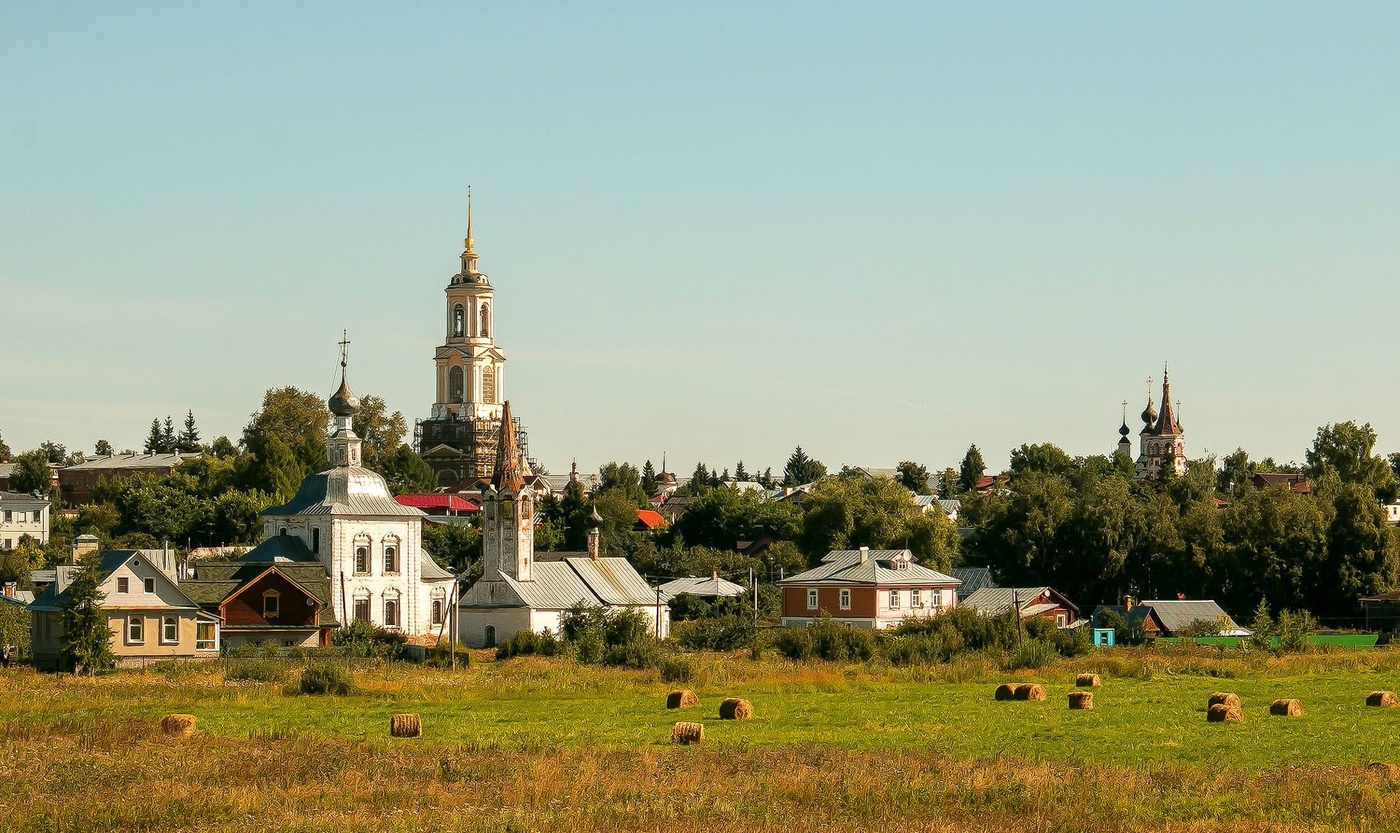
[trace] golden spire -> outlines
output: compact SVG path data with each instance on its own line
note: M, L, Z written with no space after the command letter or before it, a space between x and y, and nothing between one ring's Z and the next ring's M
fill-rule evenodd
M474 240L472 234L472 215L471 192L471 187L468 185L467 194L467 224L466 237L464 241L465 253L470 255L474 255Z

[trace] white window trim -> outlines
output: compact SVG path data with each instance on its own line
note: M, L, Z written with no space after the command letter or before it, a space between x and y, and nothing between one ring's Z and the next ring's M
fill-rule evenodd
M922 606L922 593L920 589L912 589L911 591L910 604L911 608L918 608Z
M842 588L839 592L839 608L842 610L850 610L852 606L852 595L850 589L846 588Z
M145 645L144 635L145 629L144 617L136 616L127 616L125 624L126 645ZM139 632L138 636L133 638L132 634L133 630L133 624Z
M889 590L889 605L890 609L899 609L900 605L900 592L897 588Z
M807 589L807 610L817 610L819 607L819 592L816 588Z
M218 651L219 635L218 627L217 623L211 622L196 622L196 634L195 651ZM211 628L213 636L210 640L201 640L199 637L199 629L206 626Z
M170 616L162 616L161 622L160 645L175 645L179 644L179 622L178 617ZM173 639L167 637L167 633L166 629L168 624L166 620L171 620L175 629L175 635Z

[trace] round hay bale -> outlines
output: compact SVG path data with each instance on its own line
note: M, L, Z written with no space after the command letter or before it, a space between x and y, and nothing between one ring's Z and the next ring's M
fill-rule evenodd
M393 737L413 738L422 737L422 726L419 714L412 713L410 714L396 714L391 717L390 732Z
M1207 718L1208 722L1227 722L1242 723L1243 721L1241 708L1237 705L1228 705L1224 703L1217 703L1209 706L1207 713Z
M1238 708L1241 706L1241 701L1235 693L1216 692L1210 695L1208 699L1208 706L1212 706L1221 704Z
M720 718L726 720L742 720L752 718L754 709L749 701L737 698L726 698L720 705L719 714Z
M1303 715L1303 711L1300 700L1295 699L1276 699L1270 704L1269 713L1274 716L1299 717Z
M704 727L702 723L694 722L676 722L673 727L671 738L672 743L681 745L700 744L704 743Z
M161 720L161 728L165 735L181 738L188 738L194 734L197 720L194 715L184 714L171 714Z
M1020 684L1016 686L1015 695L1015 699L1023 701L1042 701L1046 700L1046 693L1044 688L1038 684Z
M1101 684L1100 675L1092 673L1082 673L1077 675L1075 683L1077 687L1100 687Z
M1400 705L1400 700L1393 691L1373 691L1368 694L1366 698L1366 705L1374 707L1394 708Z
M666 702L666 709L673 709L688 708L698 706L700 702L696 694L691 690L674 690L668 694Z
M1367 765L1366 769L1368 773L1385 778L1389 780L1400 780L1400 767L1394 764L1382 762L1373 762Z
M1015 699L1015 695L1017 684L1011 683L1004 683L997 687L994 698L999 701L1009 701Z
M1094 709L1093 692L1075 691L1068 694L1068 708L1072 710L1090 710Z

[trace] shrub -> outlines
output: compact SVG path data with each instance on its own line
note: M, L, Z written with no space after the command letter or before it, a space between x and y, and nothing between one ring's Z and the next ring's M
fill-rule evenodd
M656 667L660 661L660 649L656 641L647 636L621 644L607 646L602 661L606 665L640 669Z
M608 610L604 608L578 605L568 611L561 621L561 630L570 651L576 660L585 663L601 663L636 668L654 667L660 660L660 652L649 621L644 613L634 610Z
M284 662L272 659L240 659L228 663L224 670L224 679L230 681L236 681L285 684L288 668Z
M450 667L452 663L452 645L450 640L440 639L427 653L425 663L431 667L440 668ZM459 646L456 652L456 662L459 667L471 667L471 654Z
M686 683L691 682L694 676L694 666L689 660L678 657L662 659L658 666L662 680L669 683Z
M407 639L403 634L381 628L371 623L361 620L354 620L348 625L334 632L332 636L332 644L342 649L344 655L385 659L396 659L402 657Z
M904 636L898 636L891 639L885 644L885 653L891 664L905 666L936 663L948 659L941 640L937 634L911 634Z
M672 625L671 639L683 647L692 650L731 651L748 646L752 643L756 630L751 618L744 615L731 615L714 618L677 622Z
M503 660L515 656L539 655L546 656L554 656L560 653L561 647L559 640L547 629L542 633L526 630L519 631L498 645L496 651L496 659Z
M1059 657L1059 652L1051 642L1040 639L1027 638L1009 655L1005 666L1007 670L1026 669L1043 669L1055 663Z
M867 661L876 654L876 637L872 631L837 623L828 616L824 616L805 629L788 629L778 636L775 647L786 656L792 659L809 659L816 658L839 662Z
M1311 642L1309 638L1317 629L1317 620L1306 611L1292 611L1284 610L1279 613L1275 628L1280 651L1302 652L1311 649Z
M332 665L323 664L308 666L302 671L299 688L302 694L343 696L351 694L354 689L353 679L345 669Z

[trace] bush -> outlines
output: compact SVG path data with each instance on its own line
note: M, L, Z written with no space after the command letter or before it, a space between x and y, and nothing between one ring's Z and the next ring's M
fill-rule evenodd
M603 664L638 669L657 667L661 659L658 643L649 637L641 637L622 644L608 646L602 660Z
M662 659L659 665L659 669L662 680L669 683L686 683L691 682L694 676L694 666L689 660L679 657Z
M1317 620L1306 611L1292 611L1284 610L1279 613L1275 627L1279 650L1287 652L1304 652L1312 647L1309 637L1317 630Z
M732 651L750 646L757 631L750 616L742 615L730 615L719 617L677 622L672 624L671 639L681 646L690 650Z
M226 666L224 670L224 677L226 681L236 681L285 684L287 673L287 667L285 662L273 659L242 659L230 662Z
M341 667L323 664L306 667L301 674L299 687L302 694L343 696L351 694L354 689L353 679L349 673Z
M828 616L824 616L804 629L786 629L776 638L775 647L788 658L803 660L817 658L830 661L843 662L867 661L876 654L876 637L872 631L837 623Z
M1059 659L1059 652L1053 643L1040 639L1027 638L1009 656L1005 666L1007 670L1026 669L1042 669L1054 664Z
M446 668L452 665L452 644L450 640L440 639L427 653L425 663L431 667L438 668ZM456 659L458 667L471 667L471 654L459 646L456 652Z
M354 620L348 625L334 632L332 636L332 644L340 648L345 655L383 659L397 659L402 657L407 639L403 634L381 628L371 623L361 620Z
M603 608L578 605L568 611L561 621L561 630L570 653L581 663L600 663L635 668L655 667L660 659L660 651L649 620L645 614L636 610L610 610Z
M944 648L941 638L936 634L912 634L905 636L898 636L891 639L886 643L885 650L886 656L892 664L904 666L927 664L946 661L949 657Z
M555 656L561 652L561 644L551 631L547 629L542 633L526 630L519 631L498 645L496 651L496 660L502 660L517 656L539 655L544 656Z

